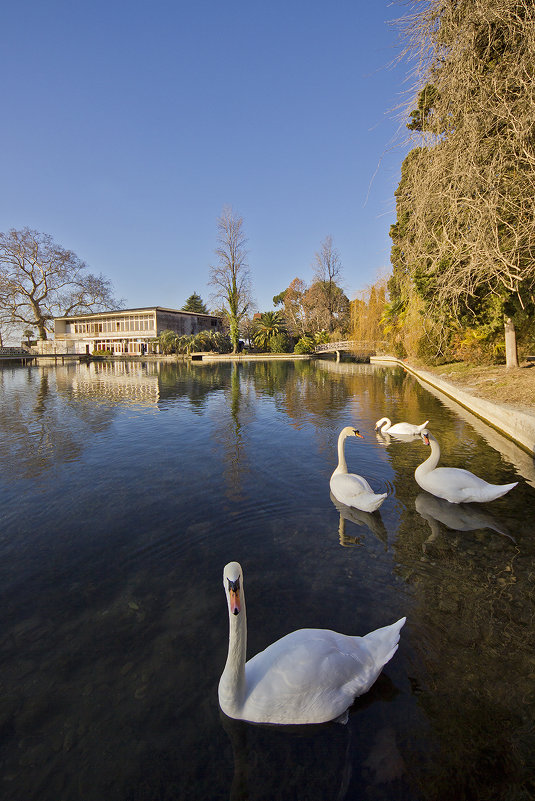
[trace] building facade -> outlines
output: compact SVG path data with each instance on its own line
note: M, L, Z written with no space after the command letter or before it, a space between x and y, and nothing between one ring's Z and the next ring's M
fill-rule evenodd
M203 330L222 331L221 319L213 315L196 313L159 307L150 307L55 318L54 323L55 338L53 342L44 342L46 352L85 354L106 350L115 355L141 355L158 352L158 346L151 342L165 330L170 330L180 335L193 335Z

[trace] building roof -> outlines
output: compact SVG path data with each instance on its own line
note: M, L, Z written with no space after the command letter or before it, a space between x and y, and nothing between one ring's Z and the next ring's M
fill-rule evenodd
M217 314L193 312L188 311L157 306L153 306L149 307L140 307L129 309L117 309L115 310L64 316L55 317L54 320L72 320L92 317L113 316L119 314L123 314L142 313L152 311L160 311L193 316L218 317Z

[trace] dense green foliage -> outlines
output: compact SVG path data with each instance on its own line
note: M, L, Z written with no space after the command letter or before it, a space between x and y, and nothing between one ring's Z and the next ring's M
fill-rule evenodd
M314 352L315 344L313 337L305 335L300 338L295 345L294 352L297 354L308 354Z
M282 315L280 311L268 311L263 313L253 321L253 333L252 337L254 345L261 351L270 351L274 337L279 335L285 331L285 327Z
M291 345L290 340L286 332L282 331L281 332L274 334L271 338L269 342L269 348L272 353L287 353L291 351Z
M220 332L215 332L207 330L199 332L193 335L181 335L171 330L165 330L156 338L152 340L152 344L158 346L160 353L165 355L174 354L188 354L194 352L207 352L211 351L221 353L227 353L232 350L232 346L229 336Z

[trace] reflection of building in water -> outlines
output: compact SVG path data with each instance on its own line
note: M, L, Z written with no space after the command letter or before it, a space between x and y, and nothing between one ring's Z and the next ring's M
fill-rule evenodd
M54 346L58 353L89 354L97 350L109 350L113 355L158 353L158 346L151 341L167 329L181 335L192 335L204 330L213 331L221 331L221 318L212 315L195 313L159 307L142 308L55 318L55 341L46 343L48 354Z
M132 403L151 406L157 404L159 399L159 385L157 372L148 371L146 365L139 362L110 362L98 362L77 366L76 372L69 374L72 396L78 399L88 399L116 403Z

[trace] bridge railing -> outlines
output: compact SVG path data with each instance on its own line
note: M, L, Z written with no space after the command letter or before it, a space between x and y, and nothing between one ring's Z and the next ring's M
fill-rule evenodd
M366 341L345 340L341 341L331 342L318 345L314 348L316 353L342 351L351 351L359 353L375 353L377 349L383 347L386 343L382 342Z

